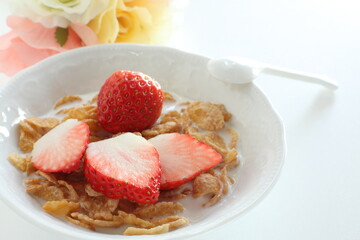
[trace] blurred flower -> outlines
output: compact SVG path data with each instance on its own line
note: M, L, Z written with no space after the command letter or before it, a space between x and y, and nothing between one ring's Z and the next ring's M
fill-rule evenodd
M92 20L88 25L97 35L98 38L101 43L114 43L116 39L117 35L119 31L119 25L116 18L116 10L118 2L118 0L110 0L108 5L102 13L101 13Z
M105 9L109 1L110 0L9 0L10 3L13 9L15 14L26 17L30 19L35 22L40 22L46 27L50 28L56 26L65 28L68 27L71 22L86 24L92 19Z
M26 18L15 16L9 16L7 20L8 25L12 30L11 32L0 37L0 71L10 76L23 69L34 64L43 59L52 55L68 50L88 45L99 44L98 40L94 32L90 28L83 24L77 23L72 23L69 25L66 43L61 47L55 38L56 28L46 28L39 23L35 23Z
M158 44L164 42L168 38L170 30L170 23L169 0L111 0L105 10L88 24L90 28L92 28L97 35L101 43L127 42L149 44Z
M13 75L18 71L32 65L49 56L68 50L84 46L103 43L109 43L126 42L148 44L160 44L165 42L170 35L171 20L170 15L170 0L9 0L14 10L14 15L8 17L7 24L13 31L0 37L0 71L8 75Z

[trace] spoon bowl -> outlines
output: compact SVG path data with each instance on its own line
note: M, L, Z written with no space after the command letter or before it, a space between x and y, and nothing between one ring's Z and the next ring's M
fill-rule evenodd
M207 65L209 72L216 78L225 82L237 84L242 84L249 83L256 79L262 70L261 68L253 66L245 62L240 62L235 59L231 58L224 58L220 59L214 59L209 61Z

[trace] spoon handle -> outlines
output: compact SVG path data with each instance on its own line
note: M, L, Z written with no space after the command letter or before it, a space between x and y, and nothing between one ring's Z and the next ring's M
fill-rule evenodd
M293 70L270 65L266 65L263 69L263 73L269 74L282 77L295 79L304 81L312 83L319 84L334 90L338 88L338 85L336 81L327 77L328 76L314 74L298 71Z

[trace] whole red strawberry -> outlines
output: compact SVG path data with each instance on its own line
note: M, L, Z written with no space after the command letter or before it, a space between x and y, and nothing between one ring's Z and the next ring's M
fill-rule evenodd
M163 102L163 94L160 85L150 77L142 73L122 70L114 73L106 80L99 93L98 98L98 117L100 125L107 131L112 133L141 131L148 128L156 122L161 113Z

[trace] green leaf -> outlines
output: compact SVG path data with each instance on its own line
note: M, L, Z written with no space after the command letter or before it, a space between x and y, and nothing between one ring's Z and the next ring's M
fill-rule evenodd
M68 38L68 28L65 28L57 27L55 33L55 37L57 42L60 46L64 46Z

